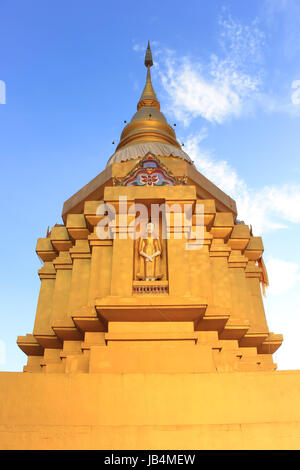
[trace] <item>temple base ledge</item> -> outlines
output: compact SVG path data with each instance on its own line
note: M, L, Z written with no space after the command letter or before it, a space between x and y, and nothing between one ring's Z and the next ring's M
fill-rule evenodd
M96 308L99 315L107 321L141 321L141 317L145 321L195 321L201 318L204 314L207 307L207 299L201 298L195 298L160 295L162 296L149 295L139 297L138 295L126 298L123 297L111 296L94 300Z

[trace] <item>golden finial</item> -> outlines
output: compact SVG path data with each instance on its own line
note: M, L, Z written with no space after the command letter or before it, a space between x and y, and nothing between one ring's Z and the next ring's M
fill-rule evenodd
M139 143L156 142L168 144L181 149L179 143L177 142L175 133L173 128L169 126L164 116L160 111L160 105L152 85L150 68L153 66L152 54L149 41L148 42L144 63L147 69L146 83L142 94L137 106L137 111L129 123L125 127L122 132L120 141L117 147L117 151L124 147L128 147Z
M160 105L158 101L152 84L151 77L150 67L154 66L153 65L152 53L149 40L148 43L145 55L145 65L147 68L147 73L146 84L143 91L142 95L137 106L138 111L142 107L154 107L160 110Z
M148 40L148 43L145 56L145 62L144 62L146 67L150 67L153 66L152 52L150 47L150 43Z

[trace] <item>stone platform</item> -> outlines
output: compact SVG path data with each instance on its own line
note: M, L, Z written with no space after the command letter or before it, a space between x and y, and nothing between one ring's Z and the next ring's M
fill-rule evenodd
M0 449L6 449L174 449L300 449L300 412L298 400L300 389L300 371L272 371L268 372L254 372L167 374L143 374L77 373L71 374L0 373Z

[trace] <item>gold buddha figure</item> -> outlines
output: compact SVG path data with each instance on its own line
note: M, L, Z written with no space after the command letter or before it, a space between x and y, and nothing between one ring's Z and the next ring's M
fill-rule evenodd
M136 277L140 280L151 281L160 280L162 277L161 262L162 248L162 244L160 238L156 235L155 231L155 227L153 223L149 222L146 227L146 231L144 237L141 237L138 241L139 269Z

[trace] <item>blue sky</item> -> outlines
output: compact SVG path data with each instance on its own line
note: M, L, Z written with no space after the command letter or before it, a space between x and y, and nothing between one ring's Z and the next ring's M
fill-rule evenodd
M279 369L300 369L300 357L297 346L300 323L300 251L299 247L300 223L300 80L299 41L300 4L299 0L202 0L137 2L78 0L0 0L0 80L6 84L6 104L0 104L1 236L0 370L22 370L26 358L15 344L17 336L32 332L39 287L37 272L40 263L34 252L37 238L45 236L47 228L60 221L63 202L101 171L114 150L113 140L117 141L124 124L133 114L145 82L144 53L147 40L151 41L155 64L152 74L154 87L170 124L176 122L177 135L201 172L237 201L240 219L253 226L254 235L263 235L266 260L271 284L264 302L270 331L284 334L284 344L274 356Z

